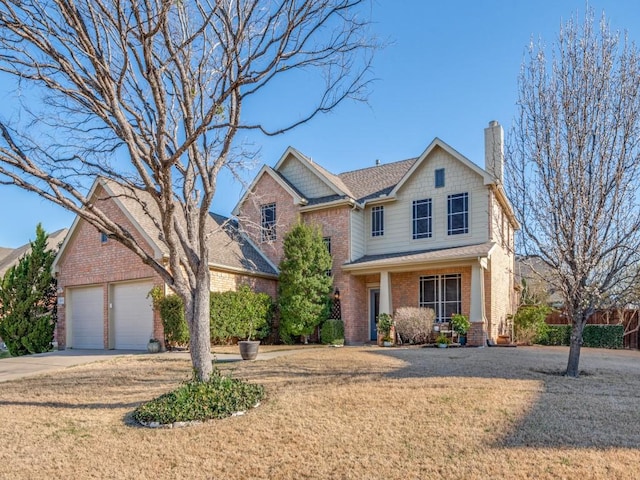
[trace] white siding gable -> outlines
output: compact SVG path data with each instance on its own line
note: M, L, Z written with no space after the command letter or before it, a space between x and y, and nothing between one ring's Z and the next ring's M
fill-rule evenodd
M334 191L313 172L292 155L288 155L290 156L282 163L278 169L279 173L283 175L296 189L302 193L304 197L309 199L313 198L317 198L334 195Z
M366 254L372 255L421 250L453 247L488 242L489 228L488 222L489 216L488 189L484 184L483 177L439 147L435 148L414 172L397 193L397 201L384 204L384 236L371 237L371 206L367 206L364 213ZM448 194L469 193L469 234L448 235L447 230ZM432 238L413 239L412 205L414 200L432 199ZM435 169L445 168L445 187L435 189Z

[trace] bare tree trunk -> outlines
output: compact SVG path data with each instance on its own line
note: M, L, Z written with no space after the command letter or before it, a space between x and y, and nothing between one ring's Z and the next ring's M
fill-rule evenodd
M565 373L566 376L577 378L579 375L579 364L582 342L582 337L584 328L586 321L586 317L582 317L578 320L573 320L572 330L570 338L570 348L566 372Z
M193 367L196 378L201 381L207 381L213 372L210 342L210 295L208 266L198 275L198 281L194 289L190 302L185 302L185 316L190 332L190 353Z

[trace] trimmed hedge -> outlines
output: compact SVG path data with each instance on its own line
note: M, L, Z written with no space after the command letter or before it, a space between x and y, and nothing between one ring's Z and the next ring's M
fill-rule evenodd
M543 345L554 346L568 346L570 343L571 325L546 325L538 330L534 343Z
M164 329L165 345L172 347L181 346L188 346L190 338L188 328L185 320L185 316L182 301L177 295L173 294L165 297L158 302L158 306Z
M325 321L322 327L321 332L321 340L323 344L336 345L340 345L344 344L344 325L341 319L330 319Z
M618 349L623 348L624 325L586 325L583 334L583 346L599 348L605 348Z
M234 339L246 339L251 332L252 339L261 339L269 335L274 311L274 305L270 296L264 293L254 293L249 286L241 285L237 291L219 292L211 292L210 297L210 319L211 343L229 343ZM156 287L150 293L154 303L154 307L160 312L165 334L165 344L169 346L178 346L189 345L189 333L185 318L182 300L176 295L163 296L162 291Z
M233 339L261 339L269 335L271 328L271 323L274 309L271 297L264 293L254 293L249 286L241 285L237 291L217 292L212 292L210 297L211 335L211 343L228 343Z
M616 349L623 348L624 327L621 325L585 325L583 332L583 346L587 347ZM566 346L570 345L571 325L547 325L544 332L537 337L535 343L543 345L559 345Z

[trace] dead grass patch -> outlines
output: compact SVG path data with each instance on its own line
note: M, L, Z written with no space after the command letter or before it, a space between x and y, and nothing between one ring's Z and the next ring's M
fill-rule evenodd
M637 407L640 381L637 371L639 352L613 352L585 349L581 365L589 375L576 380L538 372L560 370L567 360L566 348L522 348L512 349L440 349L315 348L267 361L220 364L221 370L266 386L267 398L259 408L242 417L230 418L184 429L152 430L127 425L125 419L135 406L172 389L190 376L190 363L167 355L127 357L76 367L47 376L3 383L0 392L0 477L25 478L294 478L386 478L632 478L640 458L640 411Z

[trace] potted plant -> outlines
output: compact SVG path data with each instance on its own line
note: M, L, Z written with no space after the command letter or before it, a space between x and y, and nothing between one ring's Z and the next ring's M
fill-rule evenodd
M451 325L453 330L457 333L458 337L458 341L460 345L466 345L466 336L470 328L470 323L468 319L465 315L459 314L453 314L451 318Z
M393 320L390 314L385 313L381 313L378 317L377 322L378 342L379 346L381 344L385 346L392 346L393 344L391 333L393 326Z
M445 335L442 333L436 338L436 342L439 348L446 348L451 344L451 340Z
M158 353L160 350L161 345L159 340L155 338L151 338L148 343L147 346L147 351L150 353Z
M247 332L246 330L247 339L238 342L240 353L243 360L254 360L257 358L260 342L259 340L251 340L251 339L255 333L254 328L254 318L250 317L247 321Z

